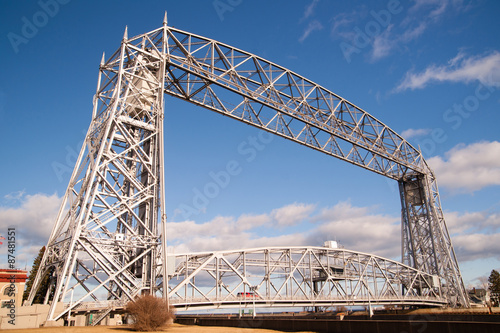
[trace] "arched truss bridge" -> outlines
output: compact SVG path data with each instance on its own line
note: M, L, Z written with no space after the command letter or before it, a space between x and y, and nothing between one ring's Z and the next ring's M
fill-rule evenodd
M185 273L191 280L180 280L184 287L178 288L173 279L164 279L170 266L167 253L164 172L163 129L165 93L248 124L395 180L399 185L402 207L402 265L376 257L329 249L325 258L334 258L336 254L347 254L368 260L365 264L375 274L387 279L374 295L384 296L398 290L396 304L412 294L422 297L435 297L435 305L443 301L452 306L468 306L468 301L441 207L436 178L417 149L383 123L360 108L321 86L285 68L257 56L214 40L193 34L168 26L165 18L163 27L129 39L126 29L119 49L108 59L101 62L92 120L48 242L28 303L32 302L43 281L50 281L44 302L55 299L49 313L49 320L59 319L68 312L90 302L97 304L124 303L143 293L171 295L173 303L183 288L191 287L203 296L203 290L188 271L176 273L179 278ZM284 284L298 285L288 295L313 298L314 293L305 289L308 279L299 264L300 270ZM346 289L344 297L355 293L371 295L362 272L358 276L357 290ZM247 278L236 273L241 269L224 254L219 260L219 273L233 265L237 278ZM336 283L330 267L325 267L324 273L333 278L326 281L342 298L340 283ZM269 301L280 296L282 291L272 294L271 279L266 285L264 300ZM194 254L187 259L188 267L203 266ZM417 291L415 284L426 282L431 275L433 284ZM322 250L310 248L303 253L319 257ZM69 304L63 312L56 313L56 302ZM211 260L197 272L210 275L208 269ZM390 272L380 263L399 268ZM309 275L318 273L315 269L309 269ZM304 261L289 261L292 266ZM254 282L240 286L255 287ZM347 277L346 284L356 281ZM352 273L353 265L344 271ZM248 273L257 268L250 265ZM268 254L275 250L260 250ZM282 252L283 260L288 256Z
M442 296L438 277L420 271L395 261L368 254L341 249L320 247L274 247L177 255L168 258L176 264L175 269L169 272L169 303L179 309L210 308L265 307L286 307L290 306L317 307L368 305L412 305L441 306L447 304L447 300Z

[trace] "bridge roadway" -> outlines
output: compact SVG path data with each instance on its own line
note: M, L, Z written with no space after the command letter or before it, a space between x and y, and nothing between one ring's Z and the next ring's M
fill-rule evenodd
M246 299L237 297L233 297L219 301L200 299L188 299L187 302L179 300L171 300L170 303L177 311L200 309L224 309L247 308L298 307L323 307L346 306L388 305L421 306L442 306L446 304L446 300L437 298L413 296L415 297L399 298L398 297L372 300L367 298L341 299L334 299L330 297L318 297L314 299L286 299L282 298L278 299Z

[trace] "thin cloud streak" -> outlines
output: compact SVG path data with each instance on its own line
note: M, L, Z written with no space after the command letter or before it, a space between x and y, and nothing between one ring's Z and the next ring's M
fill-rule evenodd
M301 43L307 39L312 32L318 30L322 30L323 28L322 24L318 21L316 20L310 21L303 34L299 39L299 43L300 41Z
M302 20L304 20L310 17L314 14L314 10L316 6L319 2L319 0L314 0L307 6L306 6Z
M411 138L422 136L429 134L431 131L432 130L427 128L419 129L414 129L410 128L401 132L401 136L407 140L408 140Z
M390 55L395 50L408 43L421 37L432 25L442 22L442 16L449 12L447 9L453 8L458 12L465 10L457 1L437 0L424 0L422 1L416 1L413 6L408 9L406 16L395 29L395 23L389 24L385 30L374 38L371 51L370 60L374 62ZM416 14L421 11L423 14Z
M478 81L485 86L489 86L500 87L500 52L496 51L486 55L466 57L462 52L448 62L448 65L439 66L431 65L423 71L419 73L408 72L400 84L395 88L395 92L400 92L408 89L412 90L425 88L428 84L433 83L454 82L469 83L474 81Z

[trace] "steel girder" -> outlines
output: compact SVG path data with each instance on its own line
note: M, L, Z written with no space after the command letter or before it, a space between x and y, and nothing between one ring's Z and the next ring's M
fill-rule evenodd
M163 27L129 39L126 32L121 46L109 60L102 61L92 120L62 204L28 302L31 303L44 275L53 269L53 287L47 294L46 303L52 292L55 300L68 302L69 295L76 292L76 301L62 313L54 314L55 305L50 311L48 319L57 319L90 298L96 301L104 298L114 303L128 301L141 293L167 289L166 268L165 214L163 168L163 97L165 93L217 112L398 181L400 185L403 206L402 241L403 262L441 278L442 289L450 305L469 305L441 209L435 177L418 150L384 124L358 107L324 88L297 74L257 56L215 41L167 26L165 19ZM421 188L418 200L412 200L416 187ZM429 252L428 244L433 244L433 252ZM156 226L161 221L161 230Z
M257 307L367 305L420 305L441 306L447 303L447 299L441 295L441 286L439 278L395 261L368 254L341 249L317 247L272 247L229 251L183 254L168 257L169 262L175 262L175 269L169 270L169 300L171 305L181 310L187 310L195 308Z

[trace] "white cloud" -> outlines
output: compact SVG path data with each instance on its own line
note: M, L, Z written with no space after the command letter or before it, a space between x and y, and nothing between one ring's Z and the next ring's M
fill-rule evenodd
M46 244L50 235L61 201L57 195L36 194L34 195L16 196L22 201L20 207L15 208L5 207L0 207L0 233L5 233L9 227L15 228L16 236L16 261L20 268L24 268L25 263L31 265L34 258L38 253L39 249ZM0 257L5 258L6 247L1 247Z
M500 232L500 214L483 212L467 212L463 213L453 212L446 212L445 215L449 231L451 235L470 234L477 232L488 233L496 233Z
M411 138L422 136L429 134L431 131L431 129L424 128L422 129L410 129L412 128L405 130L401 133L401 136L407 140Z
M304 245L304 234L283 234L283 228L292 226L307 220L316 207L310 204L295 203L280 208L274 209L269 214L253 215L244 214L237 218L229 216L219 216L207 222L197 223L193 221L172 222L168 224L167 238L169 246L175 249L175 252L210 251L228 249L236 249L253 247L291 245ZM268 236L272 234L280 234L275 236Z
M238 218L230 217L217 217L210 221L203 223L196 223L192 221L176 222L168 223L168 245L175 248L175 252L207 251L268 246L299 246L303 245L320 246L327 240L337 240L350 249L378 254L382 256L386 255L395 258L400 255L400 217L374 214L374 208L356 207L344 201L332 207L323 208L318 212L316 205L296 203L273 210L267 214L255 216L243 215ZM307 231L287 233L287 228L301 229Z
M443 14L444 14L448 5L447 1L442 1L441 4L437 4L440 6L431 11L432 12L428 15L432 18L437 19Z
M314 20L310 22L304 31L303 35L299 38L299 42L303 42L313 31L318 30L322 30L323 28L322 24L318 21L316 20Z
M273 228L269 215L263 215L255 216L243 215L237 219L230 217L217 217L208 222L202 223L196 223L192 221L179 222L168 223L167 230L167 240L169 247L177 253L239 249L266 246L297 245L304 245L304 237L299 234L287 234L275 236L267 236ZM261 233L257 230L260 228L268 231Z
M466 57L461 53L449 61L448 65L438 66L433 65L427 68L423 71L419 73L408 72L405 77L395 90L397 92L409 89L413 90L425 88L429 83L438 82L460 82L467 83L477 81L486 86L500 86L500 52L496 51L486 55Z
M299 204L295 203L278 209L274 209L271 213L271 217L276 221L279 226L289 226L294 225L306 219L315 208L315 206L310 204L309 205L303 204Z
M61 199L55 194L49 196L44 194L37 194L33 195L26 195L23 199L20 207L16 208L0 207L0 230L4 230L10 227L16 228L16 232L21 235L20 241L28 243L46 243L51 231L53 225L60 205Z
M379 214L374 213L375 208L365 207L355 207L347 202L341 202L332 207L323 209L316 219L320 223L317 228L313 231L309 237L312 243L321 244L327 240L337 240L347 248L355 251L366 252L390 258L400 258L400 238L401 228L399 215L395 216Z
M320 208L310 205L297 203L273 210L267 214L257 215L243 215L237 218L231 217L218 217L208 222L198 224L191 221L168 224L170 249L175 249L175 253L240 249L258 247L281 246L321 246L326 240L336 240L347 249L375 254L384 257L400 260L401 252L401 222L399 214L380 214L375 207L357 207L348 202L340 202L333 206ZM481 258L498 257L500 242L500 214L488 212L446 212L445 217L458 258L462 262ZM295 229L284 229L279 225L271 223L277 212L288 212L281 217L289 216L293 219L293 215L287 214L296 208L302 217L301 232L297 232L295 223L284 224Z
M467 212L463 213L453 212L445 212L445 217L457 258L460 262L471 261L478 259L495 258L500 260L500 214L496 212Z
M174 239L180 242L186 242L196 235L209 238L212 237L230 237L233 235L239 235L244 234L247 230L252 229L271 222L271 218L266 215L248 215L244 214L238 218L218 216L208 222L202 223L197 223L193 221L173 222L168 224L168 239Z
M458 145L445 154L445 159L439 156L428 159L428 163L435 172L440 186L445 186L453 190L473 192L488 186L500 185L500 142L495 141L493 142L481 142L468 145Z
M500 257L500 233L490 234L474 233L476 234L468 234L456 236L452 240L455 251L459 261L468 261L493 257L499 259Z
M348 202L340 202L331 207L319 207L315 205L303 203L295 203L271 210L267 213L257 215L243 214L237 217L229 216L218 216L205 223L197 223L193 221L172 222L168 224L168 246L176 253L238 249L277 246L320 246L327 240L337 240L348 249L370 253L400 260L400 214L379 214L376 207L357 207ZM61 199L56 195L35 194L23 196L19 208L0 207L0 228L1 232L14 225L18 235L18 252L16 256L20 268L31 265L41 246L45 245L54 223ZM445 216L458 258L461 262L475 260L479 258L499 258L500 248L500 213L494 212L446 212ZM500 157L499 142L476 144L455 149L450 154L450 161L467 152L476 156L468 160L478 161L476 154L480 155L492 149ZM492 158L485 158L483 163L497 165L498 159ZM6 247L0 247L0 256L5 256Z

